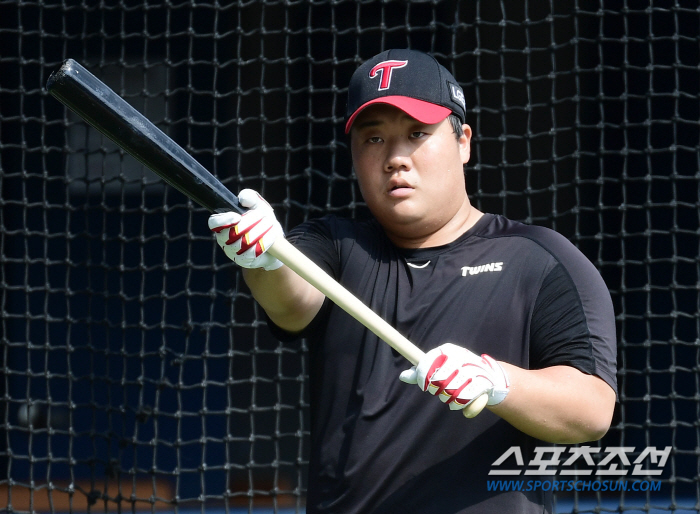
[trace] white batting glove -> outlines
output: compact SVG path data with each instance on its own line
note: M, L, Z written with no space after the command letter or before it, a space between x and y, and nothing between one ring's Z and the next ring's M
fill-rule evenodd
M509 389L509 380L505 371L497 361L485 354L480 357L465 348L450 343L446 343L426 353L416 366L404 371L400 375L400 380L410 384L417 384L421 389L439 397L442 402L449 404L450 410L461 410L483 394L489 395L487 405L497 405L505 399Z
M228 212L211 215L208 221L209 228L214 232L218 243L228 257L241 267L250 268L262 268L268 271L277 269L284 264L266 252L279 237L284 237L283 229L275 216L272 208L257 192L250 189L244 189L238 194L238 199L241 206L250 209L242 215L234 212Z

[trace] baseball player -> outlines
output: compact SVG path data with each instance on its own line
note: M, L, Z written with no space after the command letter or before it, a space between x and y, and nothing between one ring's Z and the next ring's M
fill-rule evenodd
M310 346L311 446L307 503L307 513L538 513L551 511L551 490L489 490L487 482L495 461L515 446L527 464L537 448L553 443L576 443L600 439L609 427L616 398L616 341L613 309L609 293L596 268L565 238L550 229L526 225L477 210L468 199L463 166L469 161L471 130L466 123L465 97L455 78L431 56L417 51L399 49L383 52L358 67L349 84L346 131L360 190L374 218L360 221L329 216L304 223L286 234L290 241L426 353L418 365L410 367L400 355L264 250L285 235L270 206L255 191L241 190L238 201L249 209L245 214L227 213L212 215L208 223L226 254L242 267L246 283L267 314L272 332L283 341L307 336ZM488 394L487 409L472 420L458 413L481 394Z

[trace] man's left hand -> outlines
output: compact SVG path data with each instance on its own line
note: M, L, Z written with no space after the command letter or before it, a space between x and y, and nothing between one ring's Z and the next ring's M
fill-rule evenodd
M504 400L508 393L509 381L505 371L497 361L487 355L478 356L465 348L450 343L446 343L426 353L417 365L401 373L399 378L404 382L418 385L421 389L439 397L441 401L448 404L451 410L461 410L483 394L488 394L488 405L496 405Z

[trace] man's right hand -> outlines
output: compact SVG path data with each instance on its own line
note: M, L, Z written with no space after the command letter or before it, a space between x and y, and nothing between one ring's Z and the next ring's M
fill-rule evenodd
M241 206L249 209L243 215L233 212L229 212L211 215L208 221L209 228L215 233L217 242L229 258L243 268L262 268L268 271L280 268L284 264L266 252L279 237L284 237L283 229L275 216L272 208L257 192L250 189L244 189L238 194L238 199Z

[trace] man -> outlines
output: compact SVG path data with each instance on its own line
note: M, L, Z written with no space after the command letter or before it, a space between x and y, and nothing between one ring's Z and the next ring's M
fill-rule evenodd
M252 190L240 192L240 203L250 209L244 216L232 213L212 215L209 224L227 255L243 267L245 281L269 317L271 330L282 340L305 336L310 340L311 442L307 513L514 513L551 511L551 491L488 491L489 469L511 447L518 446L526 464L542 443L575 443L599 439L608 430L616 397L614 315L608 290L592 264L565 238L546 228L527 226L476 210L467 196L463 166L470 160L470 135L463 92L451 74L429 55L409 50L390 50L374 57L358 68L350 81L346 127L359 186L374 219L361 222L331 216L308 222L291 231L287 238L427 354L410 370L402 357L264 250L284 234L269 205ZM488 409L472 420L455 413L483 393L488 395Z

